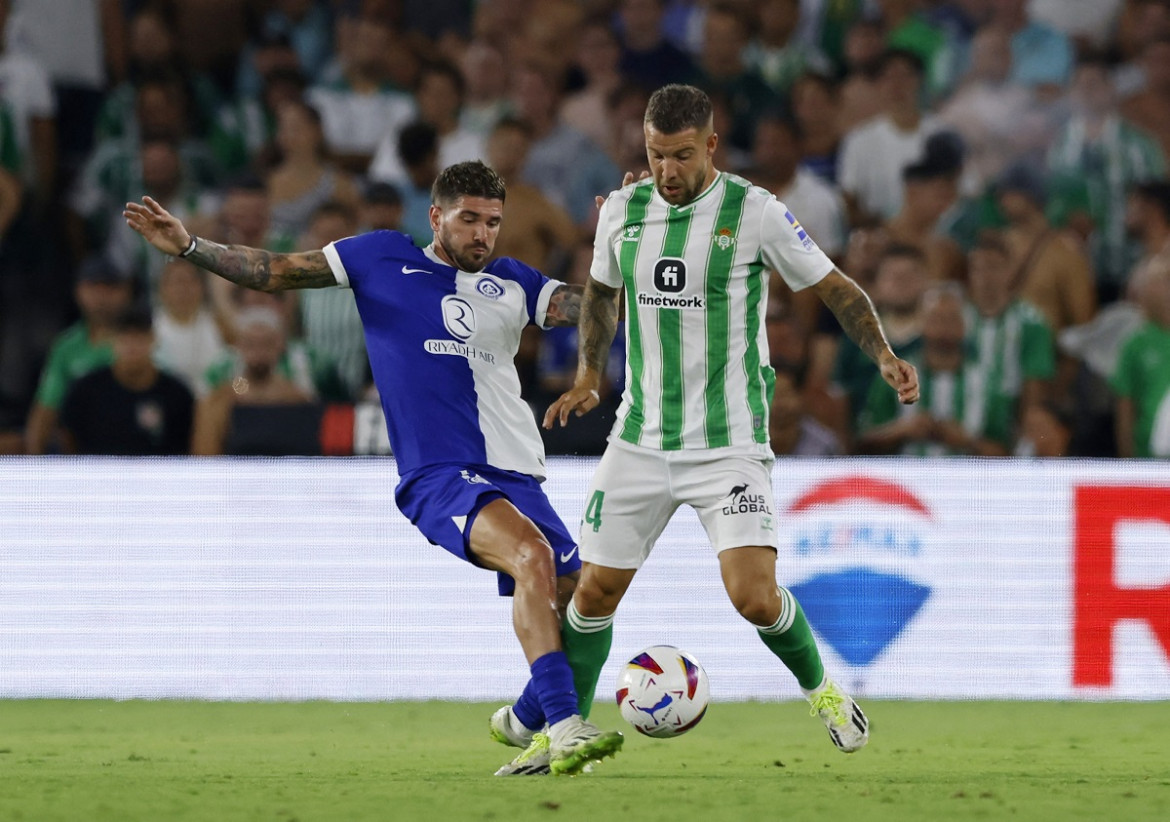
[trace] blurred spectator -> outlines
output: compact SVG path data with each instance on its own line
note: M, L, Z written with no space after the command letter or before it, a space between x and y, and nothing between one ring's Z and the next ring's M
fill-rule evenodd
M720 133L722 140L742 151L750 151L755 124L759 116L782 105L784 99L769 87L755 70L746 65L744 58L750 36L748 20L736 7L726 4L714 4L708 9L704 23L703 45L699 60L699 74L695 83L714 99L719 98L725 103L730 120L730 129Z
M1120 112L1125 119L1147 132L1159 141L1164 156L1170 157L1170 34L1148 44L1143 51L1141 61L1146 81L1144 90L1132 96L1122 104Z
M805 412L801 368L788 364L782 364L775 367L775 382L769 417L769 436L772 452L778 456L828 457L841 455L844 451L841 442L835 433Z
M311 396L284 374L279 367L285 348L285 336L282 321L276 312L263 308L253 308L241 313L238 320L239 334L235 348L240 366L234 377L220 384L197 404L192 444L192 455L205 455L255 453L262 449L255 439L265 433L251 426L242 431L233 430L233 411L240 406L263 406L305 405L311 402ZM270 430L268 434L279 436L279 430Z
M1046 193L1044 180L1034 168L1018 163L1007 170L996 184L997 203L1007 223L1005 238L1010 251L1014 291L1041 311L1056 334L1070 325L1078 325L1089 320L1097 308L1091 269L1085 256L1069 237L1051 226L1045 214Z
M1127 0L1118 16L1116 30L1111 32L1110 50L1115 51L1122 62L1114 71L1114 83L1117 94L1124 100L1145 90L1147 81L1142 63L1147 46L1153 42L1170 36L1170 4L1165 0Z
M770 289L765 316L765 326L768 344L770 362L774 369L785 365L806 363L808 359L808 335L807 326L788 303L780 296L774 288ZM782 279L774 271L771 278L773 284Z
M841 137L839 92L838 88L829 78L814 74L805 74L798 78L792 86L790 100L791 110L802 135L801 147L802 153L801 164L822 179L831 184L837 184L837 161Z
M373 182L365 185L359 205L359 234L377 230L400 230L403 213L402 196L393 184Z
M1027 152L1040 150L1048 142L1047 123L1031 88L1011 81L1011 43L1009 34L1001 29L984 26L972 39L970 66L954 94L939 109L939 122L962 136L966 150L962 188L964 194L977 196L1017 158Z
M110 365L101 367L75 380L67 391L60 412L60 439L62 453L148 456L187 455L190 449L194 399L190 390L177 378L159 369L151 358L154 338L150 311L144 308L131 308L120 316L113 325L112 342L113 359Z
M1026 406L1023 412L1019 435L1014 453L1016 456L1046 458L1066 457L1071 455L1072 439L1072 417L1060 406L1053 402L1043 402Z
M764 0L756 4L755 10L758 27L744 54L745 64L761 77L773 91L786 97L797 77L807 72L826 74L832 72L832 64L816 47L800 38L798 32L801 10L801 0Z
M1048 151L1048 166L1050 173L1080 178L1087 187L1089 212L1096 230L1091 237L1091 250L1100 302L1110 302L1119 295L1125 278L1139 253L1137 247L1126 240L1125 207L1128 190L1133 183L1162 177L1167 169L1160 145L1119 116L1108 67L1102 58L1090 57L1077 62L1072 89L1073 116L1064 123Z
M946 84L950 74L951 50L946 31L941 26L934 23L926 12L924 0L881 0L882 22L885 32L885 42L888 47L904 49L917 55L924 66L926 86L931 98L937 97Z
M508 118L500 121L492 132L488 145L488 162L507 182L507 214L501 225L495 246L495 255L499 257L513 257L552 276L557 276L565 267L577 243L579 235L571 217L561 208L548 200L537 188L521 181L520 173L526 161L531 137L527 126L520 121Z
M136 114L139 86L144 80L164 78L182 89L188 128L193 135L203 137L208 134L220 105L220 95L210 77L188 68L180 53L175 21L165 5L145 5L128 20L127 78L105 95L96 124L96 138L100 142L125 138L132 140L138 139Z
M300 69L313 83L319 79L332 54L333 45L331 17L327 2L320 0L272 0L259 26L259 37L247 44L241 53L236 75L236 92L240 97L260 97L267 73L278 67ZM268 49L274 44L282 44L294 58L291 64L280 58L274 59Z
M985 234L968 255L969 303L965 313L967 334L971 344L972 366L979 375L990 405L1002 406L1004 414L1014 421L1029 407L1051 398L1051 382L1055 375L1055 352L1052 332L1037 308L1015 297L1012 288L1012 274L1010 254L1006 245L998 235Z
M1108 46L1114 34L1120 12L1127 0L1031 0L1028 9L1031 20L1062 32L1081 50L1100 50Z
M183 259L171 258L162 271L159 281L157 306L154 311L154 330L157 362L169 372L183 381L193 394L201 397L207 390L205 376L210 366L225 355L226 347L220 322L211 309L203 270Z
M437 133L433 127L425 123L418 122L409 125L403 129L398 138L398 149L400 158L407 172L407 179L397 186L402 198L403 209L401 230L412 236L417 246L429 244L433 233L430 226L431 186L439 170L437 161L438 147Z
M364 173L380 142L388 137L393 141L404 126L417 116L413 98L393 82L391 61L394 51L404 49L400 37L389 25L379 18L371 16L351 21L339 52L340 75L336 80L311 87L307 98L321 114L326 143L330 151L345 168L356 173Z
M300 295L301 324L304 331L304 341L308 346L336 364L338 373L350 399L357 400L371 379L363 329L352 290L339 288L305 289ZM298 244L302 250L322 249L331 242L355 235L358 230L357 213L347 204L331 200L320 205L313 214L308 228Z
M609 103L610 108L611 136L604 148L619 169L637 174L639 170L647 169L647 161L644 132L644 114L649 96L648 92L640 86L625 83L611 97Z
M610 120L612 96L621 88L624 81L619 67L621 50L617 36L605 17L594 17L587 21L580 32L575 61L575 69L583 78L583 87L567 95L561 107L561 120L582 132L597 145L608 149L613 141L614 123Z
M1034 87L1042 96L1056 97L1069 80L1072 72L1074 54L1071 42L1064 33L1030 19L1027 7L1028 0L989 0L990 15L986 24L1007 32L1011 37L1012 63L1012 82Z
M461 115L461 124L471 132L486 136L497 121L512 110L508 95L507 65L503 55L498 48L482 40L475 40L466 47L461 54L460 67L464 78L466 91L464 105Z
M24 158L21 170L21 181L31 187L37 212L42 214L55 190L57 170L57 146L56 101L48 74L36 59L9 48L5 38L12 0L0 0L0 99L9 106L15 134L15 142Z
M845 243L846 218L844 201L837 190L809 170L799 165L801 153L801 136L798 125L790 119L766 114L757 122L752 150L752 169L748 176L758 185L772 192L794 214L798 214L802 225L817 244L826 254L835 259L843 252Z
M4 238L20 213L24 192L25 164L17 141L14 122L11 110L6 101L0 100L0 239Z
M619 11L623 49L620 66L623 76L651 91L669 83L688 83L694 80L696 72L694 64L686 53L664 37L662 20L667 0L621 0Z
M558 79L551 77L537 64L529 63L516 68L513 74L512 92L517 116L531 128L532 138L527 161L522 173L523 180L541 190L548 199L566 210L577 225L591 230L598 216L593 197L608 192L620 181L621 175L605 153L582 133L558 120L561 91Z
M281 321L281 344L275 367L279 374L293 382L304 395L314 400L329 402L347 402L351 398L333 359L307 344L298 334L300 317L300 304L296 294L288 291L264 292L233 286L232 336L229 340L234 346L239 337L242 321L259 309L276 315ZM212 364L204 376L208 386L213 390L236 379L246 371L248 365L240 355L241 348L237 347L228 349L224 356Z
M358 192L349 174L339 169L327 158L320 115L311 105L301 101L285 102L277 111L276 144L280 160L267 177L271 228L275 233L295 237L303 233L316 209L325 202L338 201L356 207Z
M71 383L79 377L99 367L109 365L113 358L111 340L115 321L131 304L132 288L129 276L113 267L104 257L91 257L84 261L78 270L75 297L82 318L57 337L51 347L25 428L25 446L28 454L43 454L52 446L61 404Z
M884 107L880 76L886 47L884 29L878 19L861 19L854 23L845 34L843 70L839 91L839 102L838 127L843 134L881 113Z
M48 73L57 98L60 177L67 185L93 146L96 119L105 88L124 79L126 56L126 25L121 0L11 0L11 13L5 33L8 47L37 61Z
M236 97L219 110L208 141L209 147L221 171L230 177L236 175L269 167L276 162L277 113L284 104L302 101L307 87L305 78L295 66L274 68L264 73L261 91L256 97Z
M915 247L925 255L931 279L962 281L965 267L962 253L957 243L939 231L943 215L955 204L962 167L962 148L954 134L939 131L926 139L922 158L902 169L903 201L899 212L885 223L885 230L892 242Z
M929 288L922 298L923 325L921 354L915 358L921 389L921 398L916 405L900 405L892 392L879 390L875 380L861 418L858 446L863 453L896 453L912 456L935 456L965 454L980 456L1005 456L1013 443L1013 421L1002 408L989 403L985 388L966 359L962 288L954 283L946 283Z
M455 67L448 63L429 63L422 68L415 96L419 120L433 127L438 137L438 165L440 169L456 163L484 158L485 142L483 135L462 125L461 114L465 90L463 77ZM402 183L408 175L398 155L396 135L389 133L381 140L367 174L372 178L397 184Z
M937 128L932 116L924 116L919 103L923 71L920 59L908 51L890 50L883 56L879 75L883 113L846 133L842 143L838 169L838 181L845 194L854 222L865 214L887 219L895 215L902 206L902 169L922 155L926 137Z
M923 328L922 297L930 282L926 258L921 251L911 246L889 245L881 253L870 293L892 349L902 359L915 357L920 347ZM848 410L843 416L853 421L854 429L878 373L877 368L857 346L846 340L839 346L833 377L833 381L840 391L837 401L845 403Z
M1170 266L1160 265L1151 269L1139 287L1139 300L1147 321L1125 341L1111 384L1117 397L1116 412L1116 435L1119 454L1124 457L1141 457L1170 458Z

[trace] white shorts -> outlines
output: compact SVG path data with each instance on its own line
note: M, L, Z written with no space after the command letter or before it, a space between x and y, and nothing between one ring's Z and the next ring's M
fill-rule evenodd
M685 504L695 509L716 552L743 546L779 546L771 481L772 459L749 456L696 457L693 452L664 452L611 444L602 456L588 493L579 541L581 560L611 568L638 569L645 562L659 536L679 506Z

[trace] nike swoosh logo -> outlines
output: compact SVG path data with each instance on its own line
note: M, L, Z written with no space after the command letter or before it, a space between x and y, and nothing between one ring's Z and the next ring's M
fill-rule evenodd
M560 554L560 562L565 563L569 561L574 555L577 551L577 546L573 546L575 547L569 552Z
M432 273L428 270L408 268L407 266L402 266L402 274L421 273Z

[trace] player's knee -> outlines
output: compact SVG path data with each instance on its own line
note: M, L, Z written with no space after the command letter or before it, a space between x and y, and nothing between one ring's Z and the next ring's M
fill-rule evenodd
M518 545L513 557L513 566L512 575L518 583L535 582L542 584L552 584L555 579L555 563L551 547L544 539L525 539Z
M728 591L732 602L739 614L750 623L759 626L765 626L774 623L778 617L779 602L774 595L774 588L770 590L761 586L746 587Z
M605 580L584 573L577 585L573 599L577 610L582 616L593 617L608 616L614 613L624 593L624 587L615 586L606 584Z

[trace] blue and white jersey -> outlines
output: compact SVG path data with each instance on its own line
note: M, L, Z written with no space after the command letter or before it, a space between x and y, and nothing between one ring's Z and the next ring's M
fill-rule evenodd
M513 362L523 328L530 323L543 327L549 300L558 283L511 257L492 260L480 273L463 272L442 262L430 247L418 249L409 236L394 231L377 231L329 243L323 250L339 286L352 288L364 328L369 359L387 421L389 437L401 476L429 465L445 463L479 464L544 478L544 450L532 411L520 395L519 379Z

